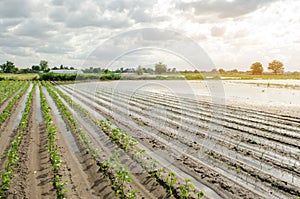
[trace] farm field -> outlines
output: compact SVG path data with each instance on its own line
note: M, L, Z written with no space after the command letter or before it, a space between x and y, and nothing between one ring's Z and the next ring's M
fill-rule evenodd
M1 175L0 188L0 198L294 198L300 198L300 90L284 88L267 88L241 82L199 81L122 81L114 81L68 84L56 82L36 81L0 81L0 169Z

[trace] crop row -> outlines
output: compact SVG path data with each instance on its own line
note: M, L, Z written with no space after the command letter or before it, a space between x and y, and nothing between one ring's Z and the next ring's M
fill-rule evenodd
M177 178L174 172L166 170L162 168L157 168L158 162L149 158L151 157L144 156L145 150L142 150L137 147L138 141L127 134L126 132L119 128L112 128L112 125L110 121L99 120L97 123L98 125L109 138L115 143L132 157L148 172L150 176L154 178L156 181L161 183L163 187L167 187L167 192L171 195L174 193L176 197L183 198L189 198L190 194L194 189L194 185L190 183L190 179L186 179L184 183L180 185L178 190L175 189L174 186L176 183ZM57 92L69 103L78 110L82 112L86 116L94 122L97 120L87 111L78 104L73 102L71 98L66 95L60 90L56 89ZM108 165L115 165L108 162L100 163L101 168L107 168ZM203 192L198 192L197 194L199 198L203 196Z
M71 128L76 137L78 137L81 142L86 148L92 156L98 166L101 165L100 170L103 174L109 178L111 183L115 190L116 196L123 198L133 198L138 191L139 190L130 190L126 184L132 181L130 174L126 168L126 166L121 163L118 158L117 152L116 150L113 158L112 156L110 160L115 162L113 164L109 164L103 163L107 161L100 162L98 158L100 152L93 147L89 138L69 111L66 105L60 100L58 96L54 90L57 90L49 83L45 83L45 87L46 86L49 93L54 100L63 116L63 117Z
M13 99L9 102L7 106L0 115L0 127L6 119L7 118L9 117L11 111L15 104L21 97L25 92L29 86L30 84L31 83L27 82Z
M139 162L144 169L148 172L150 176L155 178L156 181L162 184L162 186L167 187L168 194L176 196L180 198L188 198L194 190L194 185L192 184L190 179L185 179L185 183L180 185L178 190L173 186L176 184L178 176L172 171L168 171L163 168L158 168L158 162L147 156L144 156L145 150L137 148L138 141L127 134L126 132L119 128L112 128L112 124L109 120L105 121L101 120L97 122L99 126L119 147L123 149L129 154L138 162ZM200 198L205 194L201 191L197 193L197 197ZM166 176L165 178L162 176Z
M14 93L18 90L20 89L20 88L23 84L23 82L19 81L0 81L0 104L2 103Z
M100 102L101 101L97 102L99 101L96 102L99 103L103 106L107 106L108 111L109 110L113 109L111 106L110 108L111 104L108 100L109 100L109 98L108 98L106 99L105 100ZM122 107L122 106L123 105L119 104L115 107L118 109ZM113 113L119 114L115 108L114 110L115 112ZM103 97L103 95L101 96L97 96L99 97ZM92 99L95 100L95 98ZM149 125L149 124L150 123L146 124ZM81 94L83 94L82 92ZM118 101L117 99L116 101ZM111 97L110 99L111 100ZM108 104L105 104L106 103ZM151 125L152 127L152 124Z
M138 190L129 191L127 186L125 184L132 181L130 174L124 165L119 162L117 156L113 156L115 157L111 157L111 161L113 158L115 162L114 164L107 164L105 168L100 168L104 175L108 177L115 190L116 196L120 197L121 198L133 198L138 191ZM64 117L67 121L71 128L74 133L78 133L81 141L85 145L87 150L92 154L92 156L97 163L97 165L103 165L103 162L100 163L97 157L99 155L99 151L94 149L90 144L90 140L89 139L86 135L83 129L81 129L79 125L62 101L60 100L54 91L50 88L52 86L49 84L47 85L49 89L48 91L50 95L54 98L54 100L58 106ZM125 188L126 190L129 193L125 193ZM110 167L110 165L112 166L114 167ZM117 153L116 151L115 154Z
M138 95L148 100L158 100L163 98L162 103L167 101L171 104L181 102L189 102L187 103L180 104L181 106L185 106L194 110L196 106L199 111L204 111L204 112L212 110L229 116L235 119L241 119L254 122L260 124L265 124L271 127L275 126L280 128L284 128L288 129L293 130L293 126L297 126L299 119L295 117L283 115L276 115L266 112L259 110L252 110L252 109L236 107L228 105L225 106L210 102L180 97L180 100L176 97L166 94L162 94L154 92L143 91L142 93L135 93ZM226 109L226 112L223 111Z
M222 136L227 136L230 143L236 140L236 143L244 142L248 145L253 143L259 143L259 141L255 141L253 135L251 138L248 134L248 131L241 130L240 127L237 129L228 121L225 127L222 123L217 123L214 120L214 125L209 125L210 119L209 121L208 116L203 119L195 115L197 114L192 114L193 110L186 110L189 111L185 113L182 111L176 114L167 112L167 116L172 118L171 119L161 117L162 114L151 112L151 117L150 123L154 117L159 121L163 121L169 125L169 127L173 126L173 128L170 128L169 132L176 131L177 127L181 126L181 129L192 133L193 132L197 134L201 133L205 136L207 133L203 133L210 129L212 132L209 136L216 135L215 139L220 137L222 141L227 140ZM138 102L136 98L135 100L130 102L130 110L137 113L137 115L144 115L147 119L149 116L147 113L147 104L140 99ZM126 96L122 94L122 99L120 98L113 103L117 103L117 106L122 106L121 102L125 102L129 99ZM263 139L267 136L261 136L257 135L257 129L254 133L250 128L250 134L258 136L257 140L258 139ZM106 101L109 97L108 94L100 93L103 94L99 97ZM274 149L278 154L278 151L283 152L282 150L274 145ZM139 108L143 111L139 114ZM188 126L193 126L193 128L188 128ZM263 143L267 144L264 139ZM175 109L171 109L173 113ZM275 142L270 140L267 142ZM291 157L292 156L292 152L290 152ZM175 121L181 121L179 123ZM164 102L164 106L166 105ZM203 129L203 131L199 130ZM249 148L249 146L246 147Z
M56 191L57 197L58 199L62 199L65 198L65 194L67 191L64 187L67 183L62 181L62 174L61 176L60 171L61 163L62 163L60 154L58 152L58 147L55 142L56 140L57 129L52 119L51 110L47 103L47 102L44 96L41 84L39 82L40 96L41 106L44 119L46 124L48 135L48 141L47 146L50 157L50 161L52 166L53 174L53 186Z
M9 185L12 181L13 176L14 174L14 170L18 165L19 156L18 153L20 143L22 142L23 136L27 134L28 128L28 123L30 114L31 106L33 98L33 94L35 89L36 83L34 83L34 85L32 89L29 94L28 99L27 99L24 112L23 112L21 120L17 129L18 133L14 140L13 140L11 144L11 148L8 151L7 156L7 160L4 173L1 174L1 179L2 181L0 189L0 198L4 198L5 192L9 189Z
M199 120L218 125L231 125L228 127L235 128L238 130L247 130L251 128L255 128L259 131L264 132L257 135L264 135L264 138L266 133L269 133L268 137L272 137L276 135L287 136L294 138L300 138L299 134L295 134L295 130L296 131L300 132L300 129L297 127L293 127L290 125L278 125L278 121L270 124L268 122L273 118L267 117L260 119L252 119L252 117L245 118L241 118L240 115L243 111L243 110L232 112L233 113L224 112L224 107L213 107L206 105L202 105L195 102L190 104L191 103L181 103L177 100L173 99L173 103L169 103L169 96L165 98L164 96L151 94L146 95L136 92L134 96L126 96L126 93L118 91L113 93L114 97L122 95L121 99L127 98L126 99L130 100L130 103L139 102L148 102L159 105L163 107L168 111L181 115L179 119L183 119L182 114L187 112L189 116ZM102 90L100 93L102 94L104 93L111 94L111 92Z
M174 138L172 135L169 131L164 130L165 127L160 127L159 130L160 132L166 134L164 135L169 136L172 138ZM181 142L184 144L187 144L187 141L185 141L184 136L182 139L180 135L176 135L176 137L175 138ZM233 160L232 157L230 157L232 162L236 162L237 164L244 165L239 161ZM152 120L148 120L145 122L149 124L147 125L153 125L151 126L155 125L151 123L153 123ZM118 101L113 103L118 103L117 105L118 107L122 107L122 104L118 102L123 101L121 100ZM262 162L261 161L262 158L265 158L264 155L262 155L258 157L258 161ZM158 116L158 120L163 120L164 118L159 117L161 116L156 115L157 118ZM264 176L261 174L259 174L257 173L257 169L255 169L256 171L256 175L261 176L259 175ZM137 112L137 116L138 115L141 117L141 114L145 114L144 113L140 113L140 115L139 114L139 112ZM148 117L152 118L153 120L154 115L151 115L151 117L148 114ZM275 182L274 178L269 176L269 178L273 180ZM292 189L291 191L288 191L286 192L293 193ZM131 111L136 108L131 107ZM287 190L287 188L286 188L282 188L280 189ZM225 153L224 155L223 153L222 156L226 157ZM279 185L280 182L280 180L277 180ZM138 106L136 103L134 107L136 107ZM229 149L236 147L234 146L228 148L231 148ZM102 94L101 98L105 97ZM253 154L252 152L248 155L252 155ZM103 101L102 105L105 106ZM260 173L265 173L261 171L260 171ZM247 167L249 171L249 169L251 168ZM280 179L280 178L278 175L277 177ZM227 146L229 143L228 141ZM264 175L266 176L268 176L269 175ZM281 181L283 184L284 182ZM108 100L108 98L105 99ZM275 168L272 169L275 170ZM219 152L214 152L217 153ZM270 161L265 161L268 162ZM283 187L285 186L284 184ZM239 167L241 167L240 165ZM295 167L294 169L296 169ZM268 182L267 180L266 182ZM132 112L131 113L132 115ZM258 164L259 166L259 163Z

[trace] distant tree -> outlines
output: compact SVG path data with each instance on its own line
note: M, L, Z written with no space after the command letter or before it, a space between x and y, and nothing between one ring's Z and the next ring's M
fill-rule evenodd
M224 74L226 71L223 69L221 68L218 70L219 74Z
M213 69L212 68L211 73L217 73L217 69Z
M106 74L108 74L112 72L108 69L104 69L103 73Z
M238 73L239 71L237 69L233 69L228 72L232 73Z
M101 73L102 71L102 69L100 68L93 68L92 73Z
M142 67L139 65L136 71L137 74L139 75L143 75L144 71Z
M63 70L64 68L64 66L62 65L60 65L60 70Z
M154 72L155 71L151 68L146 68L148 69L144 68L144 72L147 73L153 74Z
M48 62L44 60L41 60L39 65L41 70L45 72L49 71L48 70Z
M26 68L24 69L20 69L19 72L21 74L25 74L30 72L30 68Z
M13 62L8 61L4 64L0 65L0 67L4 73L14 73L18 70L15 66Z
M41 69L39 65L34 65L31 67L32 71L40 71Z
M70 67L70 70L74 70L75 68L74 67Z
M161 62L160 62L156 64L155 65L155 73L158 74L166 73L167 71L167 65L166 65Z
M175 67L171 69L173 70L171 71L172 73L176 73L176 68Z
M55 66L55 67L52 68L52 70L58 70L59 68Z
M269 64L268 69L274 71L272 72L276 75L280 73L283 73L284 71L283 63L277 60L274 60L270 63Z
M251 73L254 75L261 75L263 71L263 68L261 63L260 62L256 62L252 64L250 68L251 69Z

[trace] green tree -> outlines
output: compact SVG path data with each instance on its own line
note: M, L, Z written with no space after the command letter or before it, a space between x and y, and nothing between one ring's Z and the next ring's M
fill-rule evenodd
M173 70L171 71L172 73L176 73L176 68L175 67L171 69Z
M161 62L160 62L156 64L155 65L155 73L158 74L166 73L167 71L167 65L166 65Z
M154 72L155 71L151 68L144 68L144 72L147 73L153 74Z
M41 60L39 65L41 70L45 72L48 70L48 62L44 60Z
M15 66L13 62L8 61L4 64L0 65L0 67L3 71L5 73L13 73L17 71L18 70Z
M21 74L25 74L30 72L30 68L26 68L24 69L20 69L19 72Z
M144 72L143 68L139 65L136 71L138 75L143 75Z
M284 71L283 63L277 60L274 60L270 63L269 64L268 69L274 71L272 72L276 75L280 73L283 73Z
M253 75L261 75L263 71L263 68L261 63L260 62L256 62L252 64L250 68Z
M32 68L33 71L40 71L40 69L41 69L39 65L33 65Z

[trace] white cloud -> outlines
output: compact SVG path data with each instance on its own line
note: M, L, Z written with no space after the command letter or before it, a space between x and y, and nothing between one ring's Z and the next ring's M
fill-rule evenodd
M241 70L247 70L253 61L261 61L266 68L268 62L274 59L281 59L285 64L287 70L299 70L300 57L298 56L300 47L300 17L298 13L300 9L300 2L296 0L265 0L253 0L249 1L241 0L230 1L212 0L207 1L195 0L152 0L148 1L128 0L99 1L95 0L82 1L76 0L46 0L42 2L34 0L23 1L15 0L1 0L0 5L0 63L10 59L21 66L30 66L39 62L39 59L47 59L50 64L57 65L63 64L67 65L80 66L91 53L100 46L102 42L116 35L138 28L160 28L177 32L191 39L204 49L212 59L216 66L226 68L237 68ZM169 36L149 29L141 35L116 41L109 47L102 49L100 57L107 61L118 53L122 53L132 45L162 47L161 44L179 51L184 48L194 57L200 54L184 46L184 42L172 40ZM155 51L149 52L149 56L144 52L134 53L124 57L123 64L127 61L130 65L146 63L154 63L155 59L182 66L185 62L176 61L173 55ZM120 45L125 42L125 46Z

